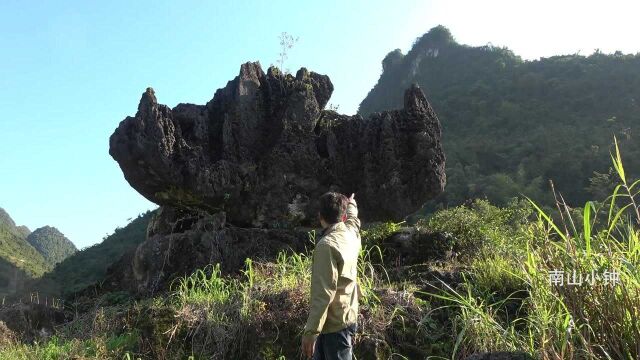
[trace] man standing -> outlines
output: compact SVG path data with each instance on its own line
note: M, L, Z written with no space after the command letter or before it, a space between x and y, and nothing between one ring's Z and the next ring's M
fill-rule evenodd
M320 197L319 219L323 229L322 236L316 245L313 254L310 309L308 320L305 326L302 341L302 353L316 360L352 360L352 339L355 334L358 311L357 262L361 244L357 205L353 193L350 198L336 192L328 192Z

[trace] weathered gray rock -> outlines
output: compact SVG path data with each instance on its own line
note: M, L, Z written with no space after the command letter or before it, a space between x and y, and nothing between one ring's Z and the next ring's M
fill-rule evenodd
M55 326L70 320L63 311L58 309L49 307L42 304L31 303L27 304L23 303L17 303L10 306L0 308L0 337L11 336L14 340L18 339L26 343L41 339L45 339L55 333ZM0 343L4 340L0 339Z
M108 275L103 287L106 291L121 290L144 294L167 290L175 279L190 274L211 264L220 264L223 274L236 273L245 268L245 259L250 258L256 261L265 260L273 260L279 252L302 252L307 247L313 246L309 241L307 229L278 229L242 228L226 225L224 212L210 214L201 210L187 210L168 206L164 206L157 210L148 227L146 241L139 245L135 252L124 257L107 271Z
M295 76L284 75L272 66L265 75L258 63L242 64L239 76L217 91L207 105L180 104L172 109L158 103L153 90L149 88L143 95L136 115L123 120L110 139L110 154L119 164L128 182L145 197L162 206L150 224L146 241L110 269L104 286L141 292L150 292L166 289L173 279L210 264L220 263L224 273L236 272L244 267L245 258L272 260L282 250L301 251L310 246L307 233L298 227L317 224L316 199L328 190L357 194L362 219L399 219L419 209L422 203L442 192L445 183L444 156L440 141L440 123L421 90L416 85L406 91L404 109L374 114L366 120L359 116L346 116L323 110L334 89L328 77L300 69Z
M110 139L110 154L119 164L128 182L145 197L160 205L201 210L211 213L225 211L228 224L245 227L279 228L312 223L316 220L315 200L329 189L357 195L364 220L399 219L419 209L422 204L442 191L445 183L444 158L440 140L441 132L439 121L421 90L414 86L406 91L404 109L374 114L366 120L358 116L351 117L323 110L334 88L328 77L300 69L295 77L282 74L273 67L265 74L258 63L242 64L239 76L215 93L214 98L206 105L180 104L172 109L158 103L153 90L149 88L143 95L136 115L123 120Z

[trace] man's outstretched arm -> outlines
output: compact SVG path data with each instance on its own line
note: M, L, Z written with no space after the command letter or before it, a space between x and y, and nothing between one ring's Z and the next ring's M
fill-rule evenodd
M352 194L348 199L348 203L346 212L346 216L345 225L355 231L359 233L361 224L358 215L358 211L357 204L355 200L355 194Z

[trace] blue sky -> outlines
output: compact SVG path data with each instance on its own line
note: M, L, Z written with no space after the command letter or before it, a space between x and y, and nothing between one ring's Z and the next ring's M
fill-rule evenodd
M295 72L301 66L330 76L336 89L330 102L351 115L377 80L381 70L380 60L391 50L399 48L406 52L416 38L438 24L447 25L459 42L474 45L494 44L508 47L527 59L576 52L587 54L598 48L604 51L638 52L640 28L635 18L640 8L632 1L590 2L536 2L533 8L520 1L240 1L23 1L1 0L0 5L0 162L0 204L17 222L33 229L45 225L56 226L80 248L96 243L117 226L124 226L129 218L155 207L129 186L116 163L108 154L108 138L123 118L134 114L141 94L147 86L153 87L160 102L172 106L182 102L205 104L216 90L237 75L241 62L259 60L265 68L276 61L279 51L278 36L283 30L300 38L290 53L285 66Z

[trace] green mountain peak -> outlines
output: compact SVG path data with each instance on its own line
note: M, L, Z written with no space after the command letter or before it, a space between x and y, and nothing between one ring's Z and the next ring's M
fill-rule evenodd
M62 261L69 256L75 253L77 249L73 243L60 232L57 228L49 226L45 226L35 230L27 236L26 240L30 244L43 255L44 258L52 264L56 264Z

